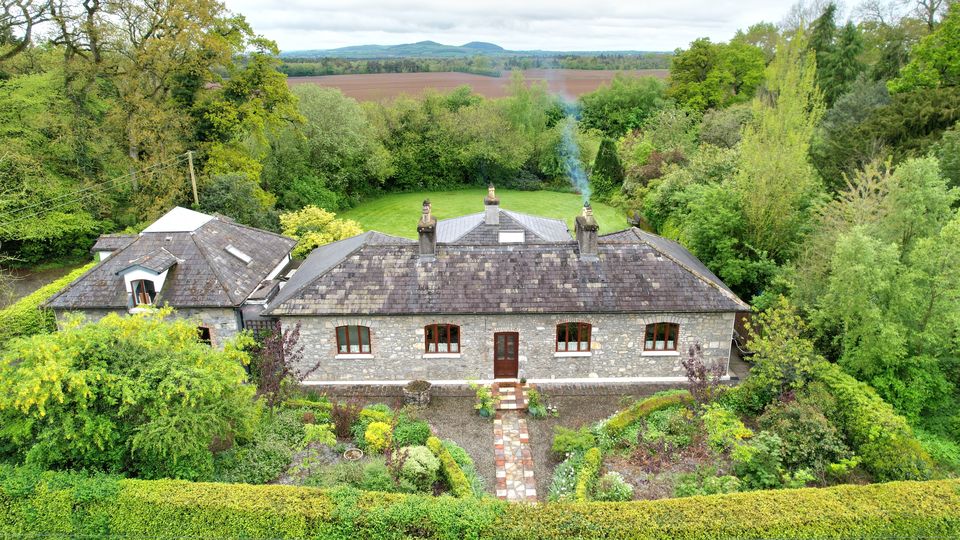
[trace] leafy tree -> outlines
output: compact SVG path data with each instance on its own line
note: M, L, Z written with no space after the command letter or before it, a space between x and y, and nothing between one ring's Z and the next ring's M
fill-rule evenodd
M200 191L200 209L205 212L222 214L240 223L268 230L278 230L278 218L274 206L273 196L261 189L258 184L242 174L225 174L214 176L202 184Z
M934 147L934 152L938 159L942 175L946 178L951 186L956 187L960 187L960 124L944 132L942 138Z
M732 149L740 140L743 126L752 120L753 111L749 103L743 103L730 106L724 109L711 109L705 112L700 128L699 142Z
M937 88L960 85L960 4L952 2L945 18L938 28L913 47L910 54L910 62L899 72L901 76L888 82L891 93L907 92L920 88Z
M297 239L298 243L292 252L292 256L300 258L304 257L317 247L332 242L351 237L363 232L359 224L351 220L337 219L335 214L314 206L308 206L298 211L280 214L279 218L284 235Z
M591 174L591 181L595 193L602 195L606 195L620 188L623 183L624 177L623 169L619 160L614 142L610 139L604 139L601 144Z
M608 84L604 84L595 91L581 96L579 100L581 109L580 118L582 127L589 129L597 129L612 137L618 137L630 130L639 127L647 117L665 104L664 97L665 84L659 79L652 77L635 77L619 73Z
M818 353L813 342L804 337L806 324L786 298L780 297L772 307L757 315L750 325L748 348L756 353L752 358L753 366L741 392L749 397L744 404L752 413L758 413L767 405L785 393L803 388L810 379L814 365L824 360Z
M767 22L761 22L750 25L746 31L738 30L732 41L739 41L759 48L763 51L765 63L768 64L773 60L780 34L776 24Z
M741 197L746 227L745 241L758 251L768 253L774 260L783 261L793 254L798 245L814 201L818 196L820 182L808 159L809 144L815 128L823 113L822 101L814 81L815 67L812 54L805 53L799 34L789 44L785 43L778 47L778 56L768 68L764 95L754 100L754 122L745 126L740 146L741 161L735 183Z
M239 348L247 344L244 338L226 344L223 351L198 342L196 325L184 319L169 320L169 308L152 313L129 316L110 314L97 322L83 325L76 319L59 332L11 340L0 358L0 445L7 456L46 468L82 468L127 473L148 478L170 477L197 480L210 478L212 471L212 442L250 435L255 411L252 388L243 384L246 378L243 366L250 358Z
M727 44L713 44L705 37L692 42L689 50L676 52L671 64L670 86L667 93L685 107L700 111L716 107L724 107L734 103L746 101L752 98L755 91L762 80L765 61L763 50L740 40L734 40Z

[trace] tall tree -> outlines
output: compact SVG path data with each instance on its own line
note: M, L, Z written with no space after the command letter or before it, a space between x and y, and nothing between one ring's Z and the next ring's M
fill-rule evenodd
M810 141L824 110L821 95L815 83L815 60L812 52L807 52L802 33L798 33L789 43L781 41L776 58L767 69L765 86L760 96L754 100L754 121L745 126L741 143L741 165L735 180L743 201L743 208L746 218L748 243L779 261L786 260L796 249L813 203L821 188L819 179L808 159Z
M623 183L624 177L624 171L619 159L614 141L606 137L601 143L595 162L591 172L591 182L593 186L594 192L600 195L606 195L620 188Z
M925 37L911 50L909 63L901 70L900 77L890 81L888 85L892 93L909 91L919 88L936 88L960 85L960 3L952 3L941 25L929 35Z
M713 44L706 38L701 38L691 43L690 48L685 51L677 50L671 62L669 93L681 106L700 111L716 107L724 107L751 99L761 81L765 62L763 50L742 40L733 39L729 44Z

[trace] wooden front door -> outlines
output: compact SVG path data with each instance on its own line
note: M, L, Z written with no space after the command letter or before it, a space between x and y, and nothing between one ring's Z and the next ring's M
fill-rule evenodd
M494 334L494 378L517 378L518 374L518 332L499 332Z

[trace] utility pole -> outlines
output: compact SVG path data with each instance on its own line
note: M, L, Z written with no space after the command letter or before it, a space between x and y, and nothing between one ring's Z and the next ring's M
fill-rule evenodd
M199 206L198 194L193 162L193 154L192 150L187 152L189 172L191 181L194 204L195 208Z

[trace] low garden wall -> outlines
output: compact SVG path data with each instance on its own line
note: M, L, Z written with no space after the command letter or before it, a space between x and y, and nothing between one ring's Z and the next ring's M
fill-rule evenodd
M825 537L875 538L879 537L954 536L960 534L960 481L896 482L863 486L844 485L830 488L765 491L627 503L514 504L488 499L416 496L363 492L351 489L325 490L272 485L259 486L172 481L118 480L107 476L90 477L74 473L28 473L8 467L0 470L0 537L30 536L280 538L517 538L563 539L576 538L706 538L761 537L794 538Z

